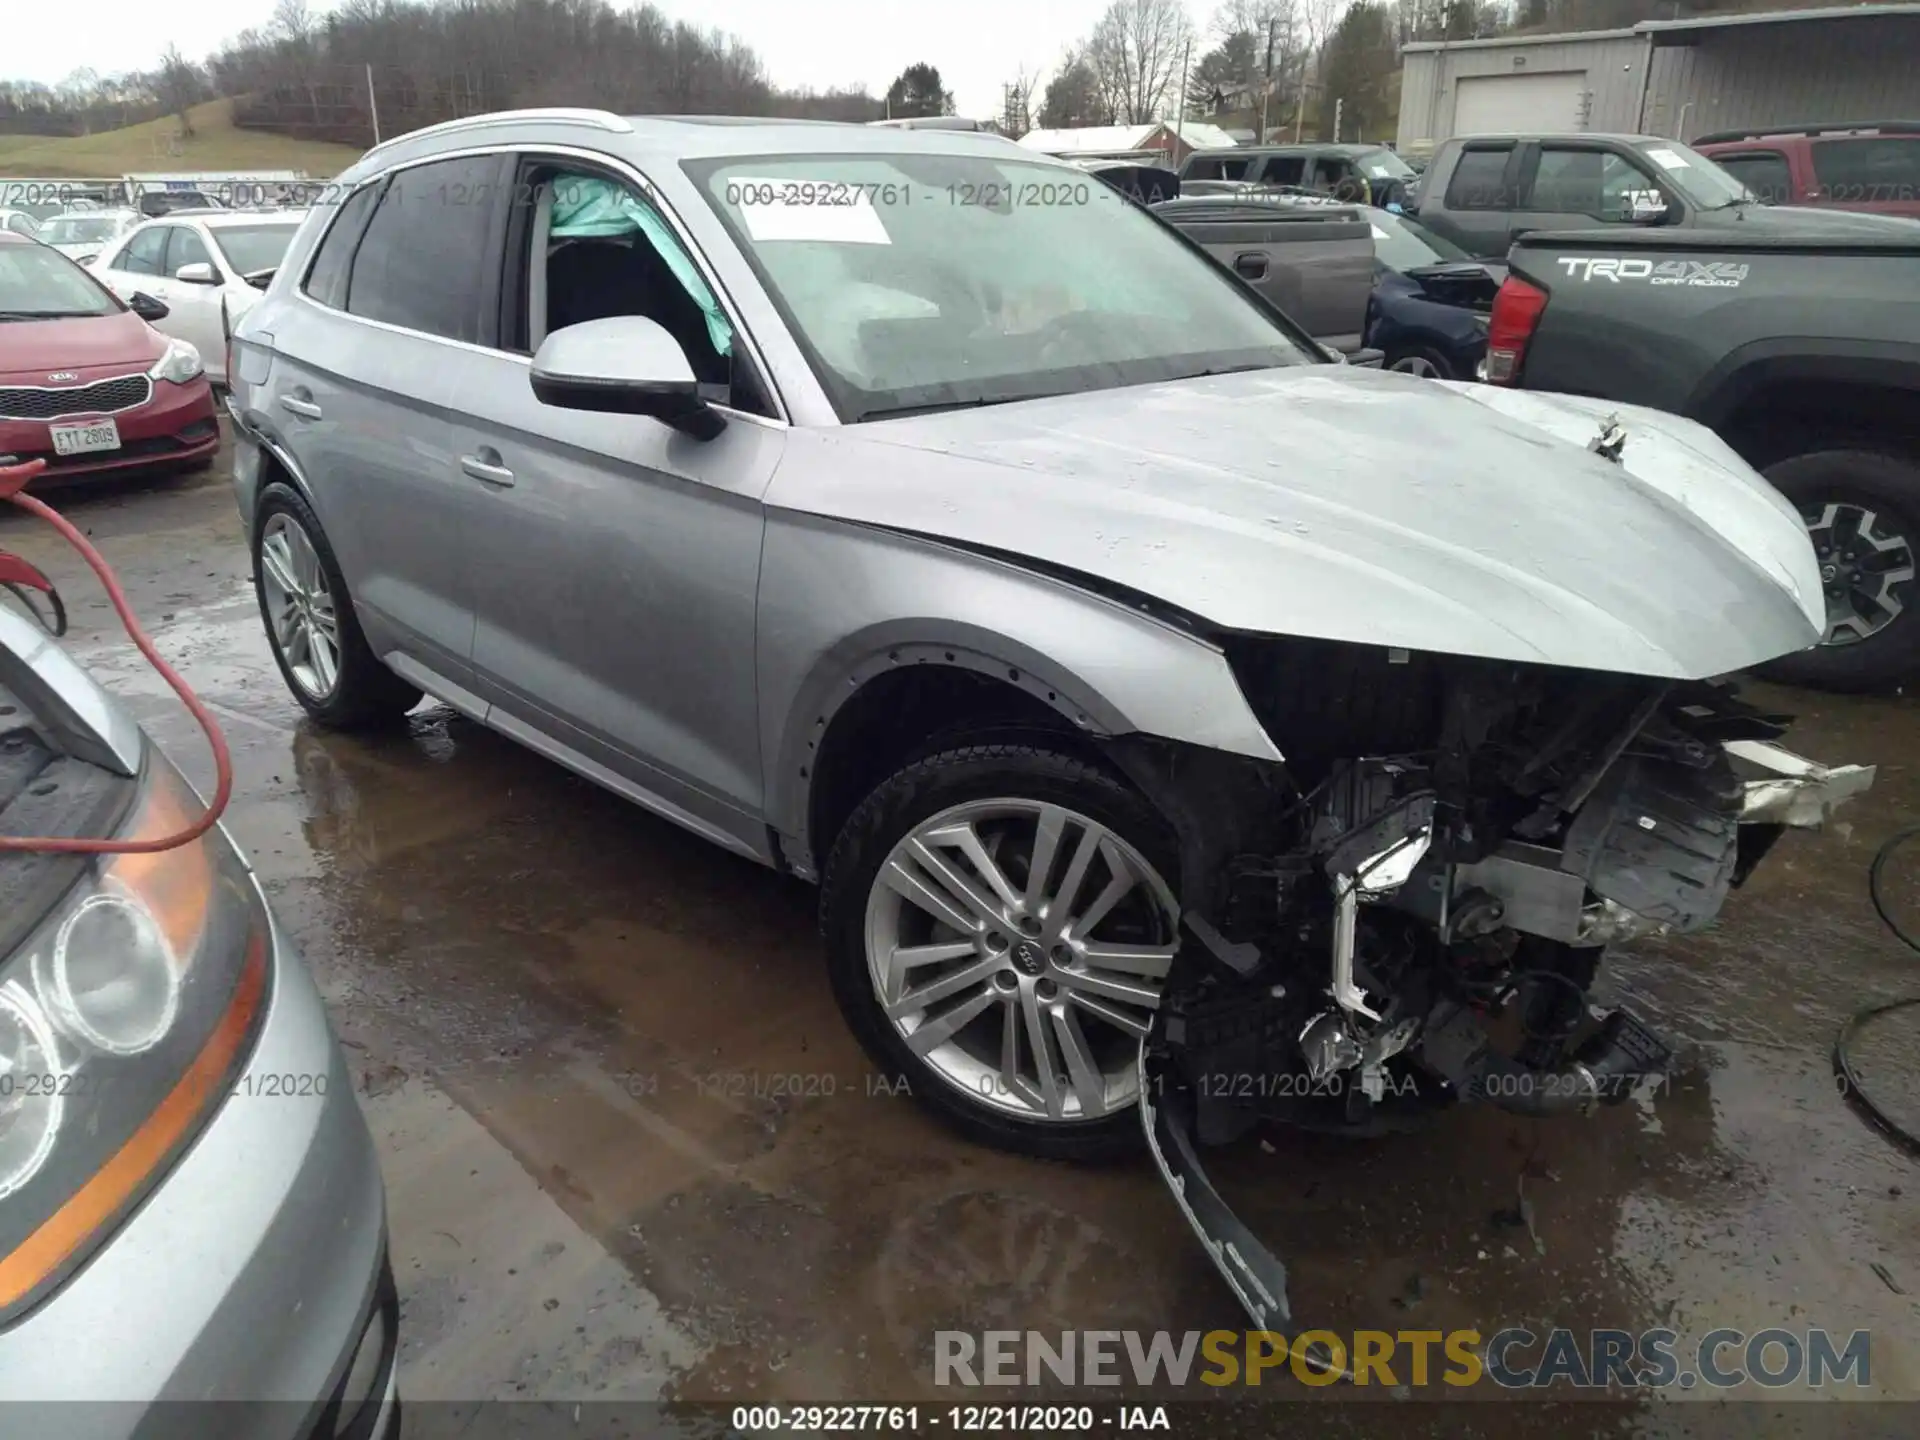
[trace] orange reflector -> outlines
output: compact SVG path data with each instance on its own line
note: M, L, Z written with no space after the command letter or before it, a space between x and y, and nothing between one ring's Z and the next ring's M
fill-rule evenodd
M76 1253L98 1229L112 1220L168 1157L205 1110L219 1102L227 1091L223 1083L245 1046L266 989L266 936L259 932L252 938L231 1003L189 1068L124 1145L52 1215L10 1253L0 1258L0 1313L28 1295Z

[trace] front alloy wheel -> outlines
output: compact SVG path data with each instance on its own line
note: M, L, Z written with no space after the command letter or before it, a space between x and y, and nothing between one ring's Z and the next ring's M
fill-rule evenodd
M1164 821L1145 799L1104 768L1046 745L983 744L936 754L910 765L881 784L849 819L834 845L822 889L822 918L835 994L849 1023L871 1055L918 1100L974 1140L1055 1159L1095 1159L1131 1152L1140 1146L1138 1056L1168 982L1178 943L1179 906L1167 879L1176 851Z
M898 842L875 878L867 907L867 956L874 992L901 1038L940 1078L977 1102L1021 1118L1044 1122L1101 1119L1138 1102L1137 1054L1173 959L1177 911L1165 882L1137 850L1097 821L1059 805L1003 797L956 806L930 817Z

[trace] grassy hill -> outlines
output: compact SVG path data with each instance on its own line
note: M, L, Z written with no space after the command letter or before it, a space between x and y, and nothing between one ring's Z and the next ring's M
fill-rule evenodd
M141 172L264 170L301 170L315 177L332 177L354 161L361 152L352 147L234 128L230 100L210 101L190 110L195 134L179 141L177 154L171 153L167 138L178 133L179 123L175 116L89 136L52 138L0 134L0 176L71 177L111 176Z

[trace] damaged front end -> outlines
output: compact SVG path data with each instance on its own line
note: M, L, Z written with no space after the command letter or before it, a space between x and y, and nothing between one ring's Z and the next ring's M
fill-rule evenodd
M1256 1325L1277 1330L1290 1322L1284 1266L1235 1217L1207 1179L1199 1154L1270 1121L1357 1135L1401 1128L1464 1100L1543 1117L1617 1103L1670 1064L1670 1047L1623 1008L1603 1013L1588 998L1606 944L1705 927L1787 827L1815 825L1873 781L1871 767L1823 767L1779 746L1789 718L1746 705L1730 687L1299 639L1251 639L1226 644L1240 686L1287 763L1282 767L1140 737L1114 741L1114 757L1174 820L1182 845L1183 943L1140 1059L1143 1120L1152 1152L1184 1213Z

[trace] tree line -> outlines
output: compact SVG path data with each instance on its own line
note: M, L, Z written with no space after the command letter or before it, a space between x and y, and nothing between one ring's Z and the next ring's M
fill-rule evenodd
M268 25L242 31L211 57L195 60L170 47L150 71L112 77L81 69L56 85L0 81L0 133L78 135L177 114L188 131L192 105L217 96L232 97L236 125L362 146L383 135L487 110L543 105L591 106L626 113L729 113L857 121L953 112L953 99L933 62L911 65L878 97L861 88L817 92L776 86L759 54L739 37L672 17L651 1L618 9L610 0L351 0L320 16L303 0L280 0ZM1186 116L1248 129L1331 135L1337 108L1344 137L1383 135L1394 127L1401 47L1414 40L1482 38L1508 32L1595 29L1759 5L1764 0L1223 0L1197 28L1185 0L1112 0L1093 28L1044 79L1023 72L1005 84L997 124L1016 135L1028 128L1141 123L1174 115L1184 99Z

